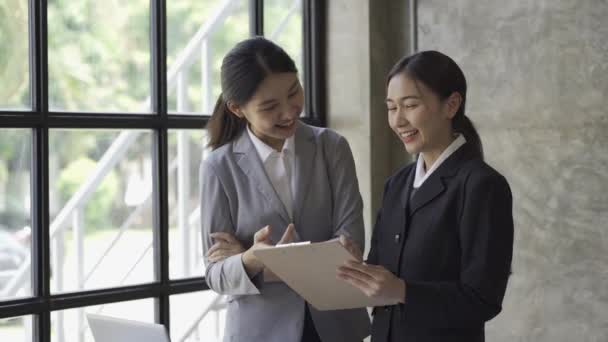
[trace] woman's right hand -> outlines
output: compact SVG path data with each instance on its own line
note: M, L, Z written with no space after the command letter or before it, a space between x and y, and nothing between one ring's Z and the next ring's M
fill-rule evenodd
M247 272L250 277L254 276L264 269L264 265L253 253L255 250L273 247L272 243L270 240L271 226L266 226L254 234L254 242L251 248L250 248L242 254L242 262ZM284 233L281 239L277 244L282 244L291 242L293 240L295 228L293 224L289 224Z

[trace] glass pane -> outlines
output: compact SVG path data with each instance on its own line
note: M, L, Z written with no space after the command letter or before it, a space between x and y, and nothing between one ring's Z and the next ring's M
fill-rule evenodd
M31 296L31 197L31 146L32 134L30 129L0 129L0 300Z
M88 313L101 315L150 323L154 323L154 299L143 299L143 300L115 303L89 307L52 312L51 317L51 342L94 342L85 314Z
M23 342L28 342L33 341L32 316L23 316L19 317L16 317L0 319L0 341Z
M31 104L30 95L30 70L28 53L29 33L28 16L29 12L28 7L28 1L22 0L3 0L0 4L0 85L0 110L5 109L25 109L30 108Z
M202 160L210 150L205 148L207 141L206 130L171 130L169 134L169 220L170 228L169 232L170 246L170 278L199 277L204 275L204 266L202 262L202 244L199 215L199 168Z
M173 0L167 2L167 46L168 89L169 111L182 113L195 112L210 114L221 91L220 80L220 69L223 57L237 42L249 37L249 0L221 1L207 1Z
M171 337L171 341L196 342L221 342L223 339L223 335L226 318L226 310L225 297L211 291L206 291L172 296L170 300Z
M154 281L153 262L153 251L152 148L152 135L151 131L129 130L122 131L110 130L51 130L49 134L50 144L49 148L50 200L51 270L51 290L55 293L149 282Z
M120 112L150 112L150 0L110 1L78 0L55 0L48 3L48 53L49 75L49 105L52 110Z
M294 60L299 71L300 77L303 82L303 18L302 0L264 0L264 32L265 36L280 45Z

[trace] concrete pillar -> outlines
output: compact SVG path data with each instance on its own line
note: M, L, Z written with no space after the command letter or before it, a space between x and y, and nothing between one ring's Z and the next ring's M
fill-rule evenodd
M386 93L385 78L392 65L403 55L409 53L409 2L401 0L332 0L328 2L327 68L328 92L328 125L346 137L352 147L365 208L366 237L369 243L375 215L380 206L384 182L395 170L409 159L402 145L388 127L385 99Z

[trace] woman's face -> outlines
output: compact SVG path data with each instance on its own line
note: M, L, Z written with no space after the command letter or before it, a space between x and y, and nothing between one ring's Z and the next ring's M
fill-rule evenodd
M304 98L302 88L296 73L273 73L266 77L258 87L255 93L248 102L241 106L236 105L229 103L229 109L238 116L246 119L253 133L268 145L278 150L282 148L284 140L294 135L295 133L297 121L303 109Z
M404 72L394 76L388 83L386 105L387 103L389 125L403 143L408 153L412 154L423 153L440 153L448 146L452 139L452 129L451 120L455 114L460 103L457 92L444 101L443 101L424 84L409 77Z

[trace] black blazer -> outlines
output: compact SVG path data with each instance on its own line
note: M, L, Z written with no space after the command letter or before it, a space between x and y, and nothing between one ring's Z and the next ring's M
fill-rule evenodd
M368 263L382 265L406 282L405 304L374 308L373 315L372 342L394 341L441 342L458 341L475 342L484 341L484 324L499 313L510 273L513 239L512 197L509 186L505 178L473 154L466 143L448 158L423 184L411 197L416 163L408 165L389 178L385 186L383 201L374 229Z

